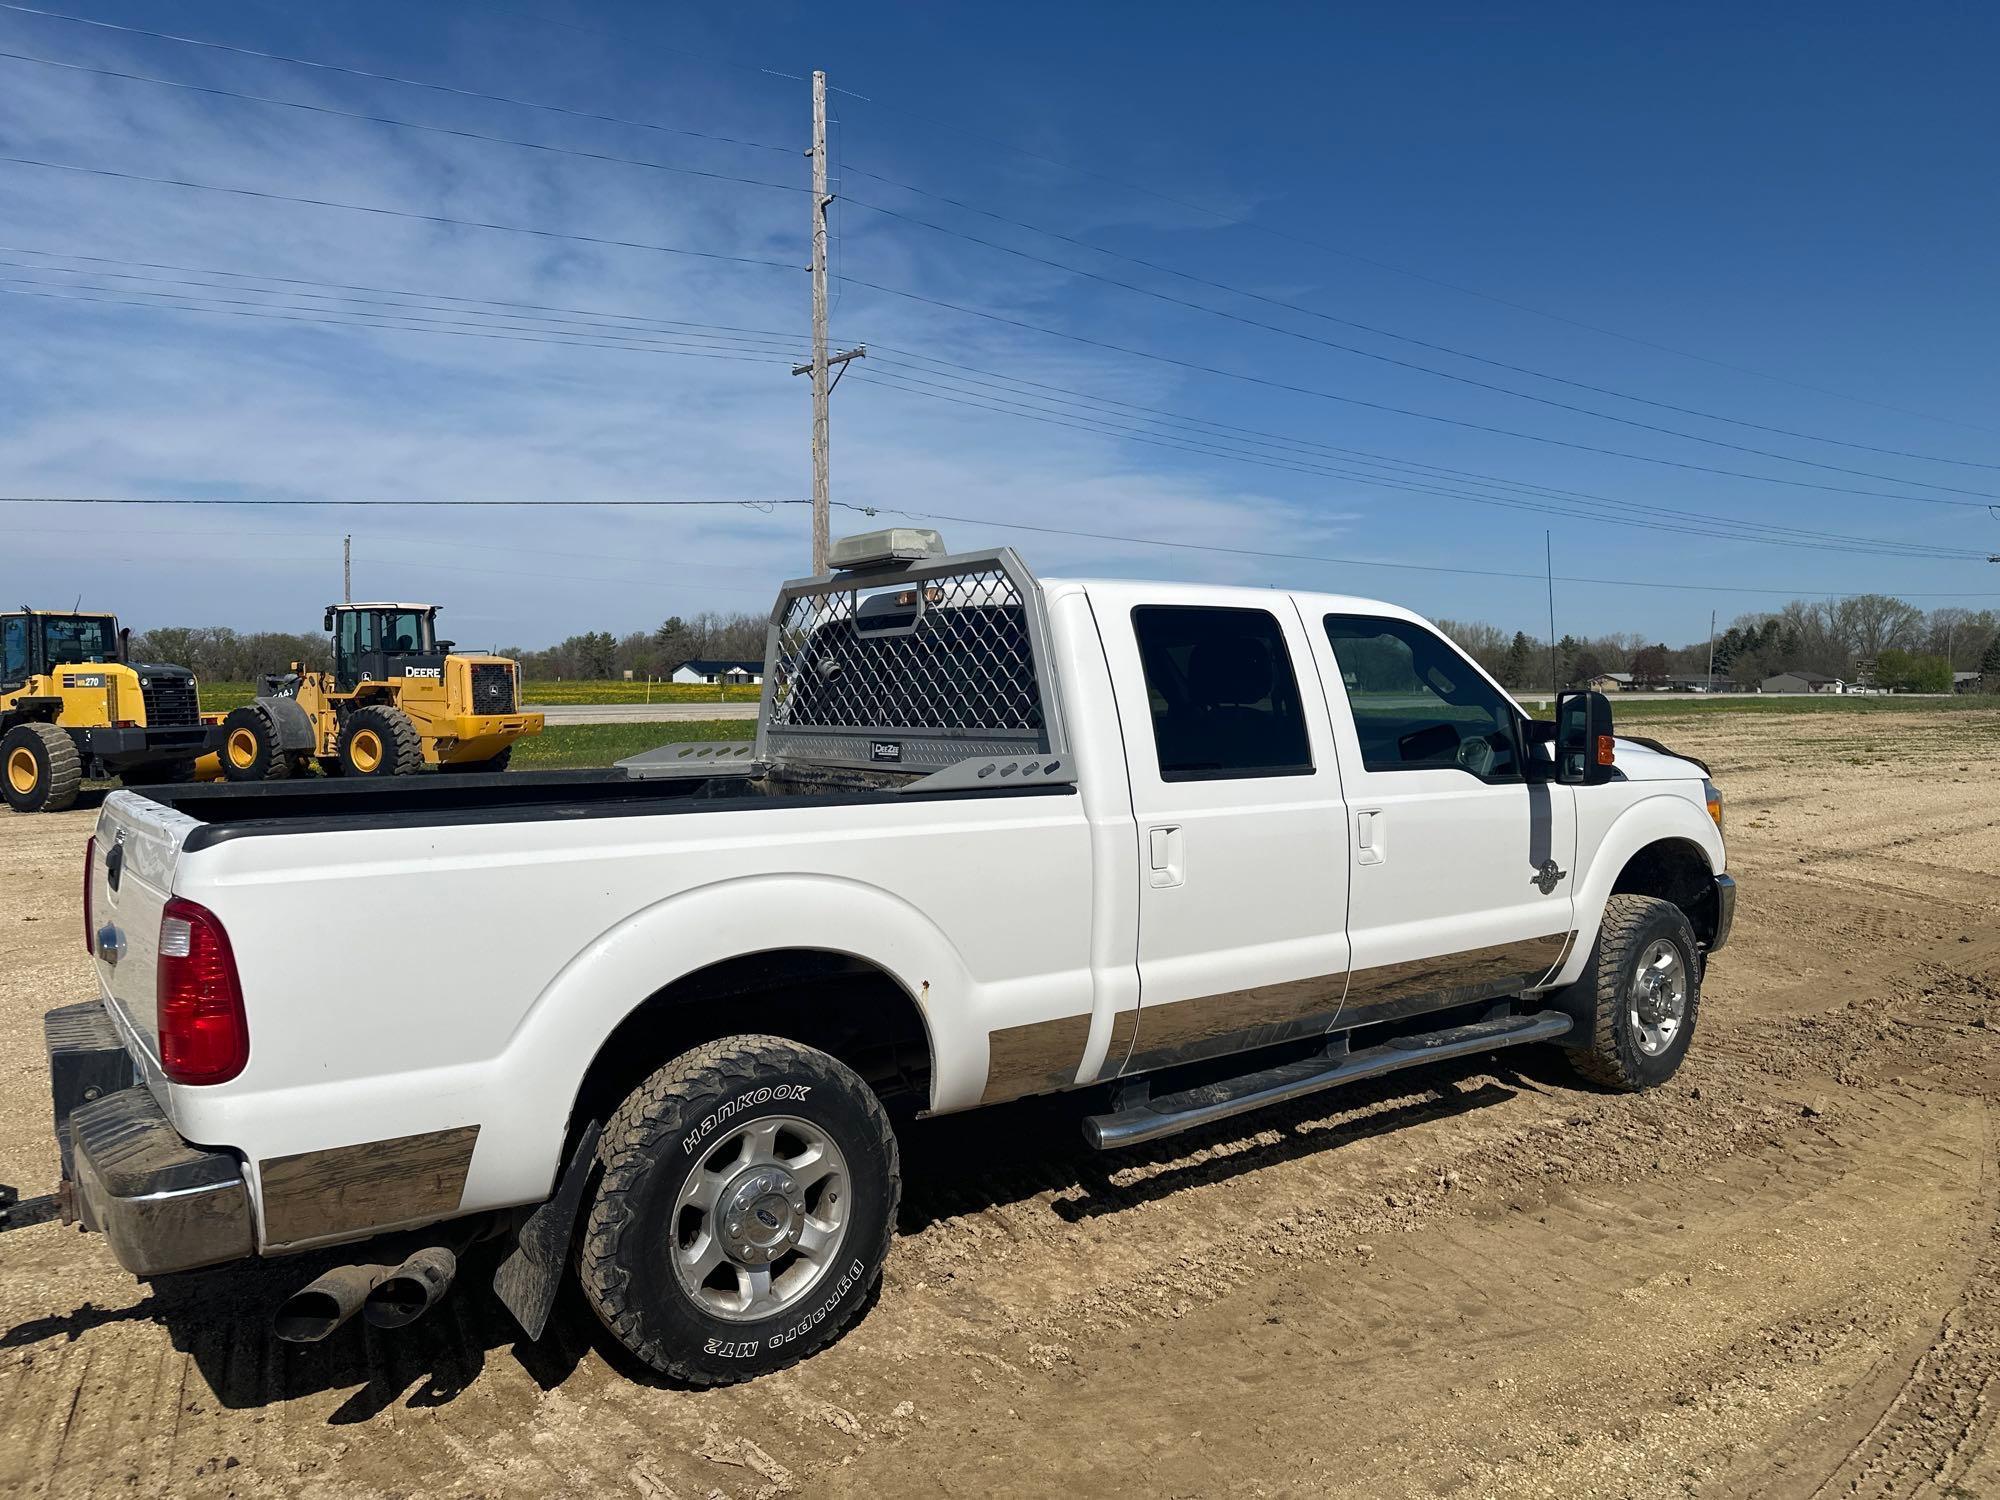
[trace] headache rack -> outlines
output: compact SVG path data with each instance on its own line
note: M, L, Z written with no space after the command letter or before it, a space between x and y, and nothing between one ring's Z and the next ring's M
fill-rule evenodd
M947 555L935 532L899 529L843 539L833 547L834 572L784 583L770 617L755 754L722 755L723 746L669 746L622 764L639 776L715 774L720 760L742 775L776 770L883 773L906 786L933 789L1073 781L1049 643L1045 603L1039 584L1011 547Z

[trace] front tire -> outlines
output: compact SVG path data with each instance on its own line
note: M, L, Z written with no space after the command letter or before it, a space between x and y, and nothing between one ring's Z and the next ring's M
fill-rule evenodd
M699 1387L734 1383L785 1367L825 1347L867 1306L886 1259L901 1189L896 1140L877 1096L853 1071L821 1051L775 1037L737 1035L688 1052L655 1073L629 1095L607 1124L599 1146L601 1175L586 1218L578 1260L584 1292L606 1329L636 1358L670 1378Z
M1575 1016L1577 1025L1566 1045L1573 1067L1589 1081L1620 1091L1637 1091L1663 1084L1678 1070L1690 1046L1700 1004L1701 956L1692 927L1682 910L1666 900L1638 895L1615 895L1608 901L1589 963L1580 978L1558 998L1558 1005Z
M82 757L68 733L54 725L43 723L19 724L0 738L0 792L11 809L24 813L64 811L75 803L82 780Z
M225 778L238 782L258 782L284 778L290 774L291 762L281 747L276 721L272 714L260 704L253 702L230 711L223 721L223 742L219 758Z
M408 716L393 706L375 705L359 709L349 716L341 728L338 746L341 768L344 775L367 777L414 775L423 765L420 737Z

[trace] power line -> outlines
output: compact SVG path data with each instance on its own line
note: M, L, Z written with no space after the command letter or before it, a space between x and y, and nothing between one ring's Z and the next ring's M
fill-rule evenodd
M1819 551L1943 560L1945 554L1906 550L1903 544L1890 543L1868 546L1794 539L1718 528L1715 524L1690 525L1603 514L1559 503L1518 496L1507 497L1456 490L1394 478L1268 459L1246 454L1134 434L1134 429L1085 425L1039 414L1032 409L1014 408L946 393L935 387L912 386L871 374L854 377L872 384L984 410L998 410L1055 425L1113 436L1129 436L1129 440L1316 477L1344 479L1396 490L1510 509L1720 540L1751 542ZM1951 560L1974 560L1980 554L1964 553Z
M367 70L351 66L269 52L233 44L192 37L47 10L6 0L0 0L0 9L95 28L391 84L577 118L780 153L788 158L796 155L794 147L678 127Z
M0 285L0 295L41 297L49 300L129 307L177 313L270 320L337 328L361 329L507 341L567 348L609 349L637 353L659 353L682 357L771 364L788 364L788 358L776 354L711 350L677 350L667 346L651 347L593 341L552 331L550 337L536 337L521 333L415 326L389 321L364 320L360 313L344 318L218 307L185 307L167 303L142 301L127 297L84 296L65 291L31 290L21 287Z
M468 303L538 312L563 313L649 324L665 329L692 329L793 339L805 337L798 332L663 319L602 309L507 301L490 298L475 298L429 290L400 289L178 264L130 260L69 251L51 251L38 248L0 245L0 253L26 254L90 262L94 264L132 266L144 270L170 270L199 275L221 276L337 291L369 292L387 296L428 298L433 301Z
M364 205L184 179L118 171L111 169L0 154L0 162L158 185L165 185L251 198L299 204L436 224L509 233L617 248L641 250L722 262L790 270L798 269L789 262L515 225L465 219L374 205Z
M608 163L789 192L807 192L803 184L777 182L692 167L551 144L337 108L332 106L284 99L90 65L57 60L0 49L0 58L259 104L287 108L351 120Z
M981 216L1146 269L1344 327L1506 371L1689 416L1811 442L1824 443L1883 455L1988 470L2000 470L1999 464L1879 446L1785 428L1667 402L1493 358L1333 314L1118 251L859 168L848 169L853 173ZM1717 441L1537 397L1307 335L1072 266L848 195L844 199L853 207L1183 307L1350 353L1590 416L1704 442ZM1745 452L1807 464L1815 462L1741 447Z
M1028 331L1116 353L1296 394L1481 432L1656 465L1789 487L1893 500L1984 509L2000 501L2000 495L1973 500L1883 492L1756 474L1615 449L1393 406L1110 342L850 276L845 278L849 284Z
M335 499L292 497L202 497L0 496L0 504L31 505L79 505L136 507L188 506L193 507L337 508L541 508L548 509L740 507L766 511L778 506L808 505L810 500L781 498L723 499L672 499L634 498L567 500L535 499L376 499Z
M1791 535L1901 547L1921 546L1872 537L1751 521L1715 513L1622 500L1594 493L1530 483L1278 434L991 371L873 342L876 368L917 374L926 378L998 392L1009 397L1052 400L1037 394L1044 391L1081 400L1054 400L1053 405L1088 412L1105 406L1148 415L1135 418L1159 426L1182 424L1217 430L1190 434L1208 440L1233 442L1271 451L1281 456L1331 457L1368 466L1408 471L1433 483L1440 479L1500 487L1554 498L1580 500L1631 511L1654 513ZM1929 547L1938 554L1985 558L1988 549ZM881 354L898 354L921 363L912 366ZM994 376L993 381L971 378L982 374ZM1016 385L1034 388L1027 393L1012 388Z

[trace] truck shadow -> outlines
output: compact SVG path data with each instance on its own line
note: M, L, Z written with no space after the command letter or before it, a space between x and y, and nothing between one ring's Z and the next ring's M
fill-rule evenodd
M319 1344L285 1345L271 1336L271 1319L284 1299L325 1270L366 1251L325 1252L157 1279L127 1308L101 1308L88 1301L69 1312L32 1318L0 1332L0 1351L84 1340L112 1324L153 1321L194 1361L214 1400L230 1411L263 1408L332 1391L349 1392L327 1419L330 1425L365 1424L395 1405L411 1409L446 1406L473 1386L496 1351L504 1351L544 1391L564 1385L594 1351L622 1376L664 1386L610 1343L573 1282L565 1286L544 1339L528 1343L489 1287L499 1248L488 1244L466 1253L456 1287L434 1314L404 1329L384 1333L356 1319ZM1104 1103L1097 1092L1027 1101L900 1127L906 1187L898 1233L911 1236L944 1219L1050 1196L1052 1211L1073 1222L1109 1216L1195 1185L1221 1181L1430 1121L1466 1115L1540 1088L1538 1067L1523 1055L1509 1061L1526 1071L1496 1070L1492 1059L1466 1058L1348 1087L1112 1154L1093 1152L1081 1139L1080 1120ZM1135 1168L1149 1169L1135 1181L1119 1182Z

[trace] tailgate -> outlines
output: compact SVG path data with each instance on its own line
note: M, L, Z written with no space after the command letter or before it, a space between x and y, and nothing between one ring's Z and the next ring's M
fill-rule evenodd
M98 819L88 881L93 939L93 959L103 992L157 1063L155 964L162 912L170 894L183 840L199 824L189 816L125 790L108 796Z

